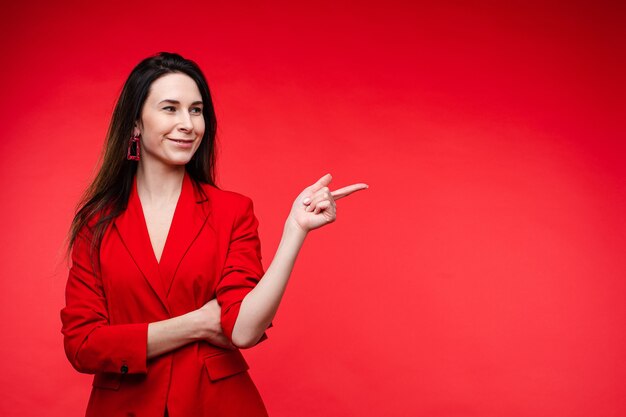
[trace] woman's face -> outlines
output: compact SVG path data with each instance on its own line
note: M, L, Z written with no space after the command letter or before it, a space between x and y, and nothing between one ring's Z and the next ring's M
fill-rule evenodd
M151 86L147 97L142 109L140 121L136 124L135 133L141 133L141 164L164 164L169 166L182 165L188 163L200 145L205 129L202 98L199 89L191 77L181 73L172 73L163 76L154 81Z

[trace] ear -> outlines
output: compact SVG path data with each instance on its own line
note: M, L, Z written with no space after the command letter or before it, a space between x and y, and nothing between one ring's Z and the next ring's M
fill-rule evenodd
M133 132L133 136L140 136L141 132L141 128L140 123L139 121L136 121L134 125Z

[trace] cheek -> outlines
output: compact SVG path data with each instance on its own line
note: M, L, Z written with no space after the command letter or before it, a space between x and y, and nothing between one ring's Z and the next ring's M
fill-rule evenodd
M199 136L203 136L205 129L205 123L203 118L202 120L198 122L195 129Z
M150 135L160 130L160 126L159 119L156 117L151 117L151 115L145 115L142 120L144 133Z

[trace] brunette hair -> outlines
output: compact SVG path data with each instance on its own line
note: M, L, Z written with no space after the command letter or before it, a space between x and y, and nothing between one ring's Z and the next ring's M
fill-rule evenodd
M79 203L70 229L68 241L68 255L71 250L81 230L88 226L92 235L91 242L92 259L97 261L99 250L105 231L112 221L126 209L138 163L127 159L127 151L136 121L140 119L143 106L153 82L164 75L172 73L182 73L194 79L202 98L205 129L200 145L190 161L186 165L186 170L200 192L199 182L215 186L216 136L216 116L207 81L197 64L174 53L162 52L143 60L133 69L125 83L115 107L105 141L101 165L93 181L85 192Z

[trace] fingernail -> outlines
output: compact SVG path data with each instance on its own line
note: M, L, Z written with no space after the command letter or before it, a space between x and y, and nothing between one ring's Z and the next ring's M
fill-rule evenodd
M310 197L309 199L308 197L304 199L303 202L305 204L309 203L310 201Z

